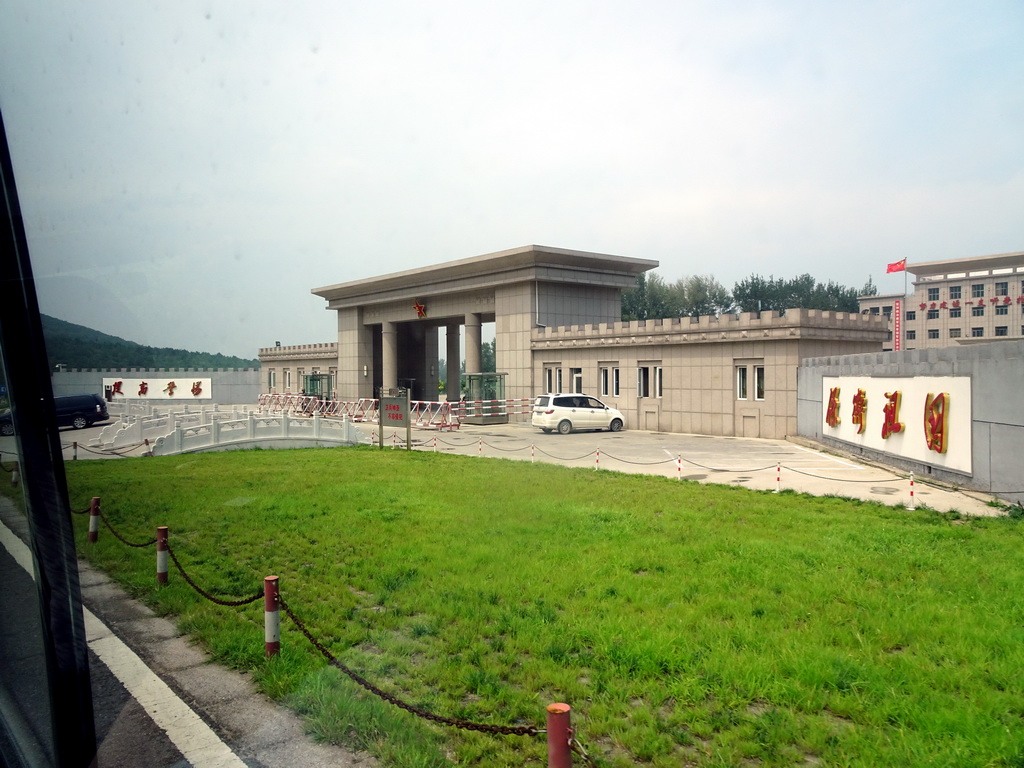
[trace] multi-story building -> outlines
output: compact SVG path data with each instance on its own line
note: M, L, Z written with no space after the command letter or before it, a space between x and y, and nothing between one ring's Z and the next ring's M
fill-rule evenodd
M905 270L914 277L912 295L893 294L859 297L861 312L867 314L881 314L890 317L890 337L885 346L885 350L930 348L1024 338L1024 252L1009 253L963 259L908 263Z

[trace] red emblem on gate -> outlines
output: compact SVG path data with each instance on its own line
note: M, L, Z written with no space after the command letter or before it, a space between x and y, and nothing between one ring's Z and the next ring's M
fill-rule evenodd
M426 307L417 300L416 301L413 306L413 307L417 314L417 318L421 319L426 317Z

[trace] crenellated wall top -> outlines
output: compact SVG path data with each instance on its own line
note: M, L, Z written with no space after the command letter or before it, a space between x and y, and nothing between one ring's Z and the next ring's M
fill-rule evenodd
M321 343L260 348L258 356L260 360L307 358L331 356L336 356L338 352L338 342Z
M773 312L729 314L614 322L589 325L537 328L533 330L531 340L534 347L557 346L567 343L602 343L655 344L690 342L716 342L727 340L815 336L819 333L852 332L862 333L865 340L883 340L888 332L888 319L879 315L869 315L797 308L787 310L783 317Z

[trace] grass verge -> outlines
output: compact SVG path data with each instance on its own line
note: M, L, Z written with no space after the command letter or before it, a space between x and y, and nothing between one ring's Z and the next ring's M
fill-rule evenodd
M552 700L571 703L579 737L599 765L703 765L975 766L1024 765L1024 649L1024 553L1021 524L1008 518L964 519L834 498L819 498L502 460L356 448L236 453L68 463L73 509L83 509L94 494L102 497L104 514L129 540L148 540L158 524L170 526L172 547L190 574L206 590L233 598L253 594L267 574L279 574L285 600L340 660L384 689L443 716L506 724L543 724L543 708ZM195 636L223 663L250 670L266 692L300 710L317 737L369 749L394 766L542 766L546 752L542 739L495 736L437 728L374 700L330 668L284 618L281 658L263 660L262 607L222 608L203 600L173 572L170 587L155 589L153 549L130 550L103 530L98 545L85 543L86 519L76 517L79 552Z

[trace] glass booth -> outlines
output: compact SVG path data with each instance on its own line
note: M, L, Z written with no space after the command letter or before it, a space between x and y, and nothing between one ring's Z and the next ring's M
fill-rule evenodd
M506 373L485 372L464 374L462 384L464 413L461 419L463 423L474 424L492 424L509 422L506 397Z

